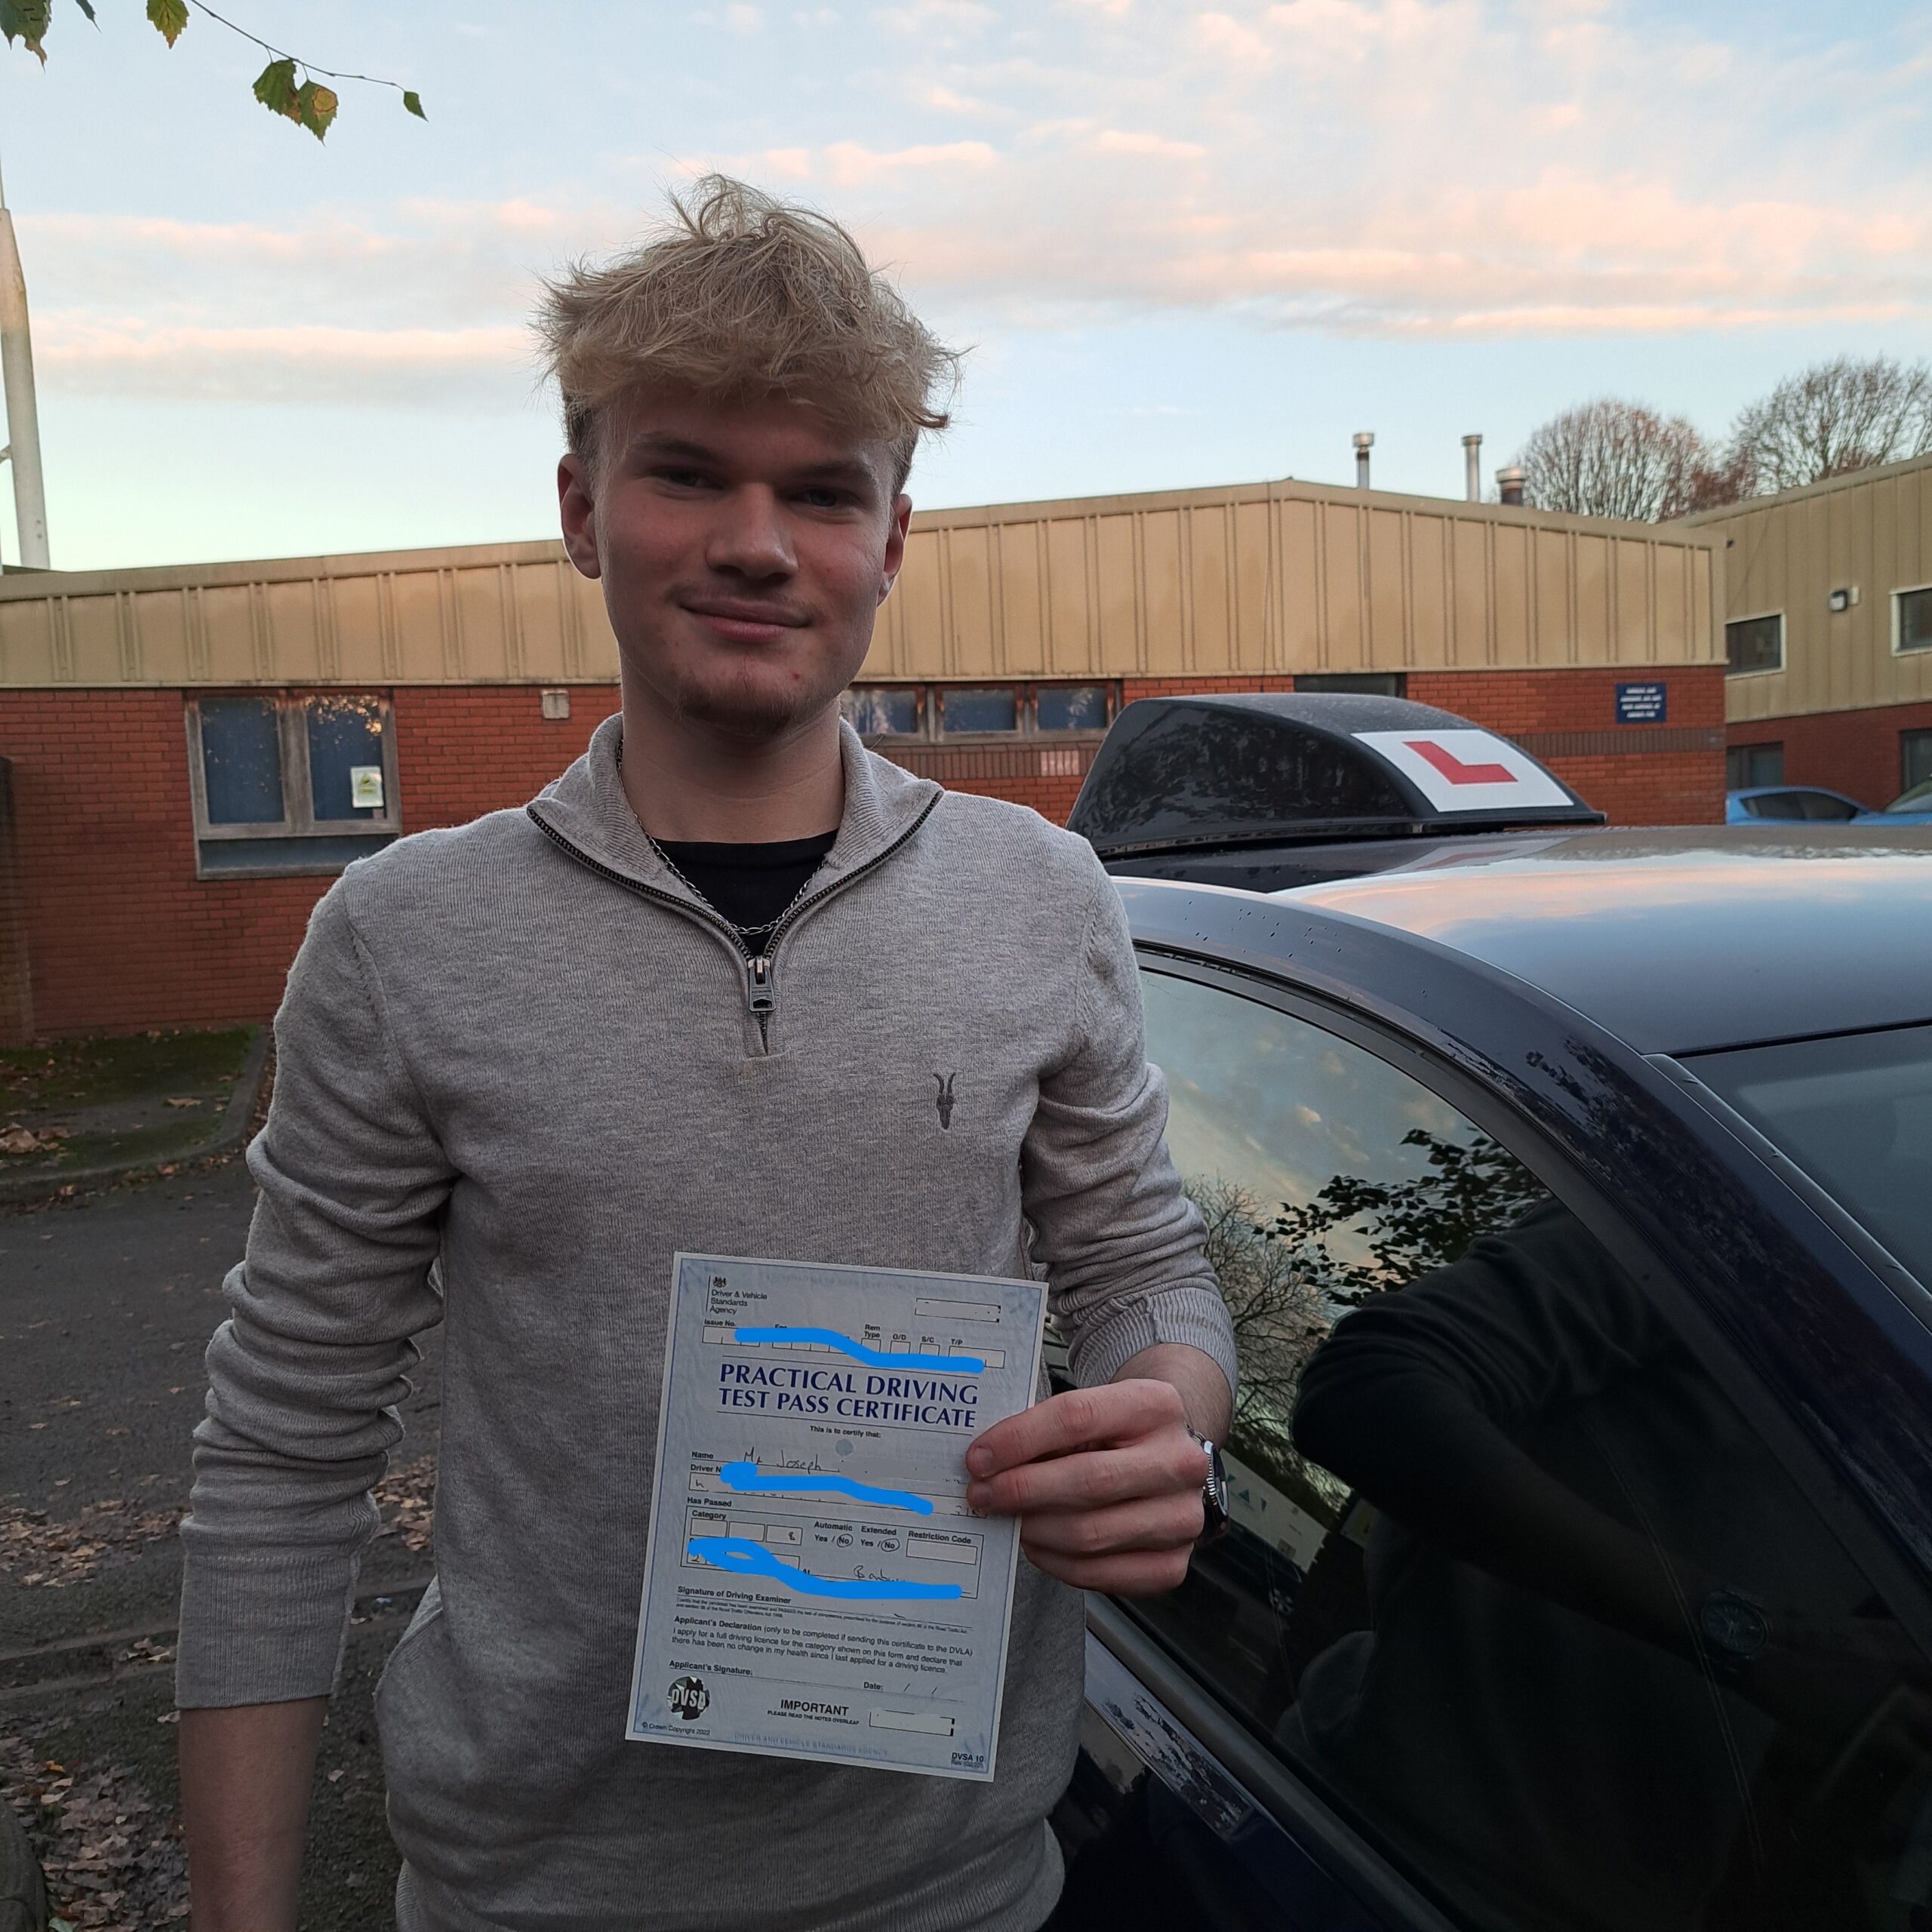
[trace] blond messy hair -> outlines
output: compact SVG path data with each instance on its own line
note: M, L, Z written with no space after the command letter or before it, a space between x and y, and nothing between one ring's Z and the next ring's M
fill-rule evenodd
M897 461L894 491L903 484L920 433L946 428L960 358L924 327L894 288L869 266L853 236L832 218L715 173L700 179L686 196L672 195L669 232L600 266L580 260L546 289L536 321L548 369L561 392L567 439L574 454L594 460L601 413L623 397L654 387L733 401L775 394L818 408L843 427L889 445Z

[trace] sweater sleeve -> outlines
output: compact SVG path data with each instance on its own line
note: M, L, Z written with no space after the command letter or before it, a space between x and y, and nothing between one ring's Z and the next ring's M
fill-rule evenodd
M208 1349L206 1415L195 1431L177 1660L177 1700L185 1707L283 1701L330 1693L337 1673L361 1554L379 1522L371 1494L403 1428L395 1406L408 1389L405 1373L419 1358L412 1337L441 1320L441 1299L429 1278L453 1172L385 1021L377 973L352 918L352 870L316 906L275 1022L277 1072L266 1124L246 1155L260 1191L244 1254L223 1284L231 1312Z
M1168 1094L1160 1072L1146 1061L1140 987L1124 912L1111 881L1094 862L1093 893L1075 971L1069 1051L1042 1078L1035 1116L1022 1151L1025 1214L1035 1230L1034 1254L1047 1266L1050 1309L1068 1345L1074 1378L1088 1386L1108 1381L1137 1352L1159 1343L1186 1343L1213 1357L1234 1390L1238 1374L1232 1326L1204 1252L1204 1229L1164 1144Z

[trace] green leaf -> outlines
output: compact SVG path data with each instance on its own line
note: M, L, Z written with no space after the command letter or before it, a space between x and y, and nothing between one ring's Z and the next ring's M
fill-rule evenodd
M322 140L338 109L339 100L334 91L311 80L305 82L296 93L296 119L319 140Z
M405 91L402 97L403 104L408 112L419 118L427 119L419 94L413 91Z
M98 24L95 9L90 0L76 0L76 3L91 23Z
M299 119L294 81L295 63L291 57L272 61L255 80L253 90L256 98L272 112Z
M147 0L146 18L159 31L171 48L188 23L189 13L186 0Z
M11 45L17 38L45 64L45 58L42 41L50 21L51 0L0 0L0 32Z

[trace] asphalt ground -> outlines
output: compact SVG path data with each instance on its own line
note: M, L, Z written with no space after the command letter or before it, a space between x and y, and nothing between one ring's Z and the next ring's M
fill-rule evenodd
M174 1524L188 1498L189 1434L204 1406L203 1349L224 1313L221 1280L242 1253L256 1190L239 1155L134 1186L106 1189L42 1206L0 1211L0 1780L48 1863L57 1907L76 1924L103 1928L168 1923L180 1898L171 1663L181 1566ZM408 1432L383 1494L390 1527L365 1557L344 1671L318 1767L300 1922L321 1932L382 1923L397 1865L385 1824L371 1703L377 1676L430 1571L428 1511L440 1400L439 1352L432 1334L405 1414Z

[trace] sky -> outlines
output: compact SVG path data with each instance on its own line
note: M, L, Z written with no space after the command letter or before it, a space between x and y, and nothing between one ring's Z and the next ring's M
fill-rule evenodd
M1372 431L1378 487L1460 496L1463 433L1481 432L1487 478L1552 413L1600 394L1644 401L1720 435L1740 407L1804 364L1836 353L1932 355L1932 6L1695 0L664 0L661 5L223 0L226 17L314 63L389 78L420 91L429 119L407 116L395 91L349 82L326 144L263 110L249 90L267 56L198 10L171 51L131 0L98 0L99 28L57 0L46 63L0 46L0 160L30 291L54 564L72 569L529 539L554 535L558 426L527 333L539 279L577 256L602 257L648 234L672 189L716 167L838 215L946 339L970 349L954 429L920 454L910 492L928 508L1295 478L1352 481L1352 432Z

